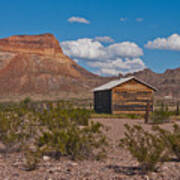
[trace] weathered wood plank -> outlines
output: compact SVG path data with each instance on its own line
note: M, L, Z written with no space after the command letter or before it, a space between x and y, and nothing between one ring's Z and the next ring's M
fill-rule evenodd
M130 80L132 81L128 81L128 82L116 87L112 90L112 109L113 113L125 113L129 112L129 113L133 112L138 114L145 113L147 106L148 103L150 103L150 109L152 112L153 108L153 90L142 84L134 80Z
M147 107L146 105L135 105L137 104L129 105L115 105L117 104L113 105L113 110L126 111L126 110L133 111L133 110L136 111L134 110L140 111L138 110L146 111ZM150 106L150 110L152 110L153 106L151 104Z
M124 89L126 91L132 91L130 90L135 91L135 90L138 91L142 91L142 90L154 92L153 91L152 89L148 87L143 84L140 83L135 80L131 80L118 86L113 89L123 90Z

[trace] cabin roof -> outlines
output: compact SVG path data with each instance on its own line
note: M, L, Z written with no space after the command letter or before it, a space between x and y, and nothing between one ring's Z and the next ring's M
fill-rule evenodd
M157 91L157 89L149 84L133 76L130 76L132 77L117 79L119 80L114 80L107 83L98 87L93 89L94 92L99 91L110 90L115 87L129 81L130 80L134 79L142 84L143 84L149 88L155 91Z

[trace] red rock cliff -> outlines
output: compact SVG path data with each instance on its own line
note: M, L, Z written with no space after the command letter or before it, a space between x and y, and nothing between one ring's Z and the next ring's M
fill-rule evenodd
M8 38L0 39L0 97L9 95L36 94L62 94L63 92L67 94L74 93L79 93L83 92L87 93L88 90L96 86L97 81L101 81L102 78L91 73L81 67L68 57L64 55L59 43L56 39L53 34L43 34L41 35L28 35L12 36Z
M25 53L30 53L51 56L61 56L63 53L58 41L55 37L54 35L47 33L48 34L36 35L19 35L8 37L9 38L0 39L0 51L16 52Z

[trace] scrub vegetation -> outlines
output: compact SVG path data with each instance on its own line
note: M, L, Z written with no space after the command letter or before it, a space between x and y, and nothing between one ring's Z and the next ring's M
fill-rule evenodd
M1 106L0 111L0 140L6 147L6 152L17 151L23 151L26 158L26 162L25 165L27 169L31 170L36 168L39 161L42 156L47 154L57 159L63 156L67 156L71 159L75 160L78 159L99 158L105 155L105 147L107 144L106 138L102 131L103 127L101 123L90 121L90 111L85 109L75 108L71 103L62 101L55 104L49 102L45 105L37 106L31 103L30 99L25 99L24 101L18 104L7 105Z

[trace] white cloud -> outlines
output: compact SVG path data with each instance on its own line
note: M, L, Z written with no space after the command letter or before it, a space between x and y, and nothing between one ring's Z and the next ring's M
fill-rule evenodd
M82 39L75 40L69 41L65 41L61 43L61 45L65 54L74 58L89 59L95 59L93 60L102 59L111 59L117 57L138 57L143 55L143 50L136 44L132 42L127 42L129 41L119 43L115 43L108 46L104 46L99 42L89 38L84 38Z
M155 49L160 49L173 50L180 51L180 35L178 34L172 34L172 35L166 38L157 38L152 41L148 41L147 45L146 43L145 46L146 48Z
M78 23L90 24L90 21L82 17L77 17L73 16L69 18L68 17L68 22L73 23L75 22Z
M143 50L136 44L132 42L124 41L126 42L116 43L111 45L107 47L107 51L109 54L109 56L115 57L113 56L124 57L138 57L143 55Z
M77 59L72 59L77 63L80 61Z
M138 22L140 22L144 21L144 19L139 17L140 18L136 18L137 23Z
M100 42L96 41L92 40L94 39L82 38L84 39L80 39L72 41L65 41L61 43L61 45L65 54L73 58L88 59L98 59L106 56L106 52L104 51L104 47Z
M114 41L111 37L107 36L104 36L100 37L95 37L94 40L97 41L107 43L115 42Z
M121 16L120 21L123 22L127 21L127 18L126 17L122 17Z
M146 67L143 61L139 58L132 58L134 59L125 58L124 60L120 58L118 58L116 59L103 62L95 61L97 62L91 62L93 61L86 63L91 67L100 69L99 70L99 74L108 75L118 75L120 73L126 74L127 73L132 72L130 73L135 72L142 70Z
M88 38L85 38L76 40L69 41L65 41L61 43L62 48L64 53L74 59L77 59L85 62L87 66L91 67L91 68L95 69L94 72L95 72L102 75L117 75L120 73L124 73L133 72L141 70L145 68L145 64L143 62L139 57L143 55L143 50L136 44L137 43L125 41L127 42L114 43L110 45L106 46L105 46L100 42L93 39Z

